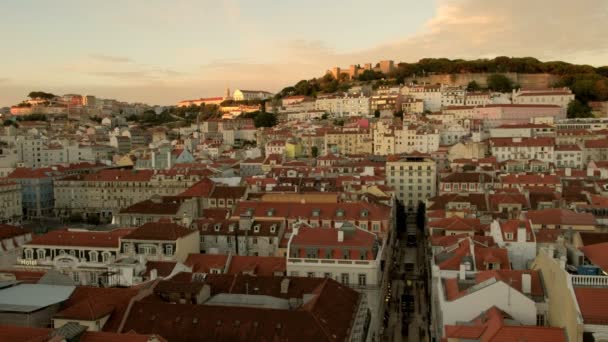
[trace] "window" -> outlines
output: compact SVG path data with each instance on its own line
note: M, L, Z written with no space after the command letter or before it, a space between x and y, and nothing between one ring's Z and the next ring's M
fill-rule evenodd
M36 251L37 255L37 259L44 259L45 257L45 250L43 249L39 249Z
M506 233L505 236L506 234L506 239L509 240L513 240L513 233Z
M98 262L98 252L94 251L90 251L89 254L89 258L91 262Z
M545 326L545 318L543 314L537 314L537 322L537 326Z
M103 252L102 255L102 259L103 263L108 263L110 262L111 254L112 253L107 252Z
M299 272L297 271L291 271L290 274L290 276L294 277L298 277L299 276Z
M325 273L324 274L324 278L332 278L332 274L327 272Z
M165 248L165 255L171 256L171 254L172 256L174 252L173 248L173 245L166 245Z
M252 244L257 245L257 238L253 238L252 240Z
M254 228L254 233L259 233L260 229L260 225L255 225Z
M312 278L316 277L315 276L315 273L313 272L308 272L307 275L307 277Z
M28 259L33 259L33 250L29 249L26 249L25 252L25 258Z
M342 273L341 276L341 283L345 285L348 285L349 283L349 274L347 273Z
M361 273L361 274L358 275L358 285L364 287L366 286L366 274Z

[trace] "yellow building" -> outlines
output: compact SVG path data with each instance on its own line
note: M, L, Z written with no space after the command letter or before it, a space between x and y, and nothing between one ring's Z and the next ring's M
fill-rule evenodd
M302 150L303 152L302 144L299 142L291 141L287 141L285 144L285 154L286 158L288 158L292 159L300 157L303 155Z
M359 129L361 130L335 130L327 132L325 136L325 151L329 153L353 155L358 154L373 154L373 138L370 130Z

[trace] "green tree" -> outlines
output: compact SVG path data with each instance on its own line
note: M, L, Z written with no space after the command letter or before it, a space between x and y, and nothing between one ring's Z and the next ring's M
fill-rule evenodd
M318 156L318 152L319 154L318 148L317 146L313 146L311 149L311 153L313 158L317 158Z
M567 113L568 118L586 118L593 117L592 112L591 114L591 109L588 105L583 103L578 100L573 100L568 104Z
M404 113L403 110L399 110L399 111L394 112L394 117L401 118L403 118Z
M513 84L512 84L511 80L504 75L500 74L491 74L487 79L488 88L494 91L503 92L510 92L513 88L512 89Z
M379 118L381 114L379 110L377 108L374 112L374 116L375 118Z
M481 88L478 83L474 80L472 81L470 81L467 86L467 91L479 91Z
M328 119L328 115L329 116L327 113L323 113L325 114L322 114L321 119L324 120Z
M40 91L33 91L28 94L29 99L30 98L33 99L37 98L49 100L54 98L57 96L51 93L48 93Z
M254 118L254 124L256 128L261 127L271 127L276 125L277 123L277 117L273 113L261 112L257 112L257 113Z

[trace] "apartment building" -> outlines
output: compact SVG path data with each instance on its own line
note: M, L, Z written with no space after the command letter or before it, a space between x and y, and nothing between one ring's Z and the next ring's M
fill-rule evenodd
M133 230L120 238L120 257L142 258L148 261L168 261L184 263L190 253L199 253L199 234L198 230L187 228L171 222L149 222Z
M442 105L442 89L441 85L420 85L410 84L412 85L407 85L402 88L401 93L404 95L412 97L416 99L422 100L424 104L424 110L428 110L433 112L441 109Z
M202 178L195 170L188 171L170 170L165 171L143 170L116 170L104 170L90 174L69 176L55 181L54 194L55 204L54 209L57 216L66 218L72 215L95 216L104 221L110 221L114 213L118 213L122 209L150 198L154 195L169 196L177 196Z
M527 159L527 160L534 159L550 163L555 162L555 139L547 137L537 137L533 138L491 138L489 142L491 154L496 157L499 162L510 160Z
M321 96L316 99L315 106L315 110L321 111L341 117L350 116L355 117L359 116L368 117L374 112L371 109L370 98L361 94L357 94L351 95L347 94L342 96L334 95Z
M397 111L401 109L401 103L402 95L398 93L388 93L384 94L371 95L370 100L371 112L374 113L377 111L388 111L393 112Z
M362 129L353 130L339 129L335 129L325 133L325 146L324 150L328 153L353 155L358 154L373 154L373 138L370 130Z
M514 89L512 95L512 102L515 104L535 104L556 105L567 109L568 104L575 99L575 96L569 88L565 87L563 88L557 88L533 90Z
M254 100L262 100L270 98L274 95L268 91L258 90L247 90L235 89L232 95L233 100L237 101Z
M23 216L22 200L21 185L14 181L0 179L0 224L20 224Z
M131 229L117 229L110 231L91 231L75 229L58 229L36 237L23 245L23 250L17 261L17 267L32 271L45 271L54 269L72 278L75 284L94 286L100 286L103 273L108 271L107 266L118 259L120 250L120 238L130 233Z
M395 190L395 195L409 210L413 210L417 207L419 202L423 202L429 198L433 197L437 194L436 181L437 177L435 161L428 157L411 155L413 156L394 156L389 158L386 163L386 173L387 185L392 186Z

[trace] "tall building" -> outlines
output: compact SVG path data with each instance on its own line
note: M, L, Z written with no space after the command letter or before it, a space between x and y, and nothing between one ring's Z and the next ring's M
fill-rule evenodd
M409 210L413 210L417 207L418 203L436 195L436 162L429 157L412 155L410 156L396 156L390 157L386 164L386 173L387 185L394 187L397 200L401 201Z

